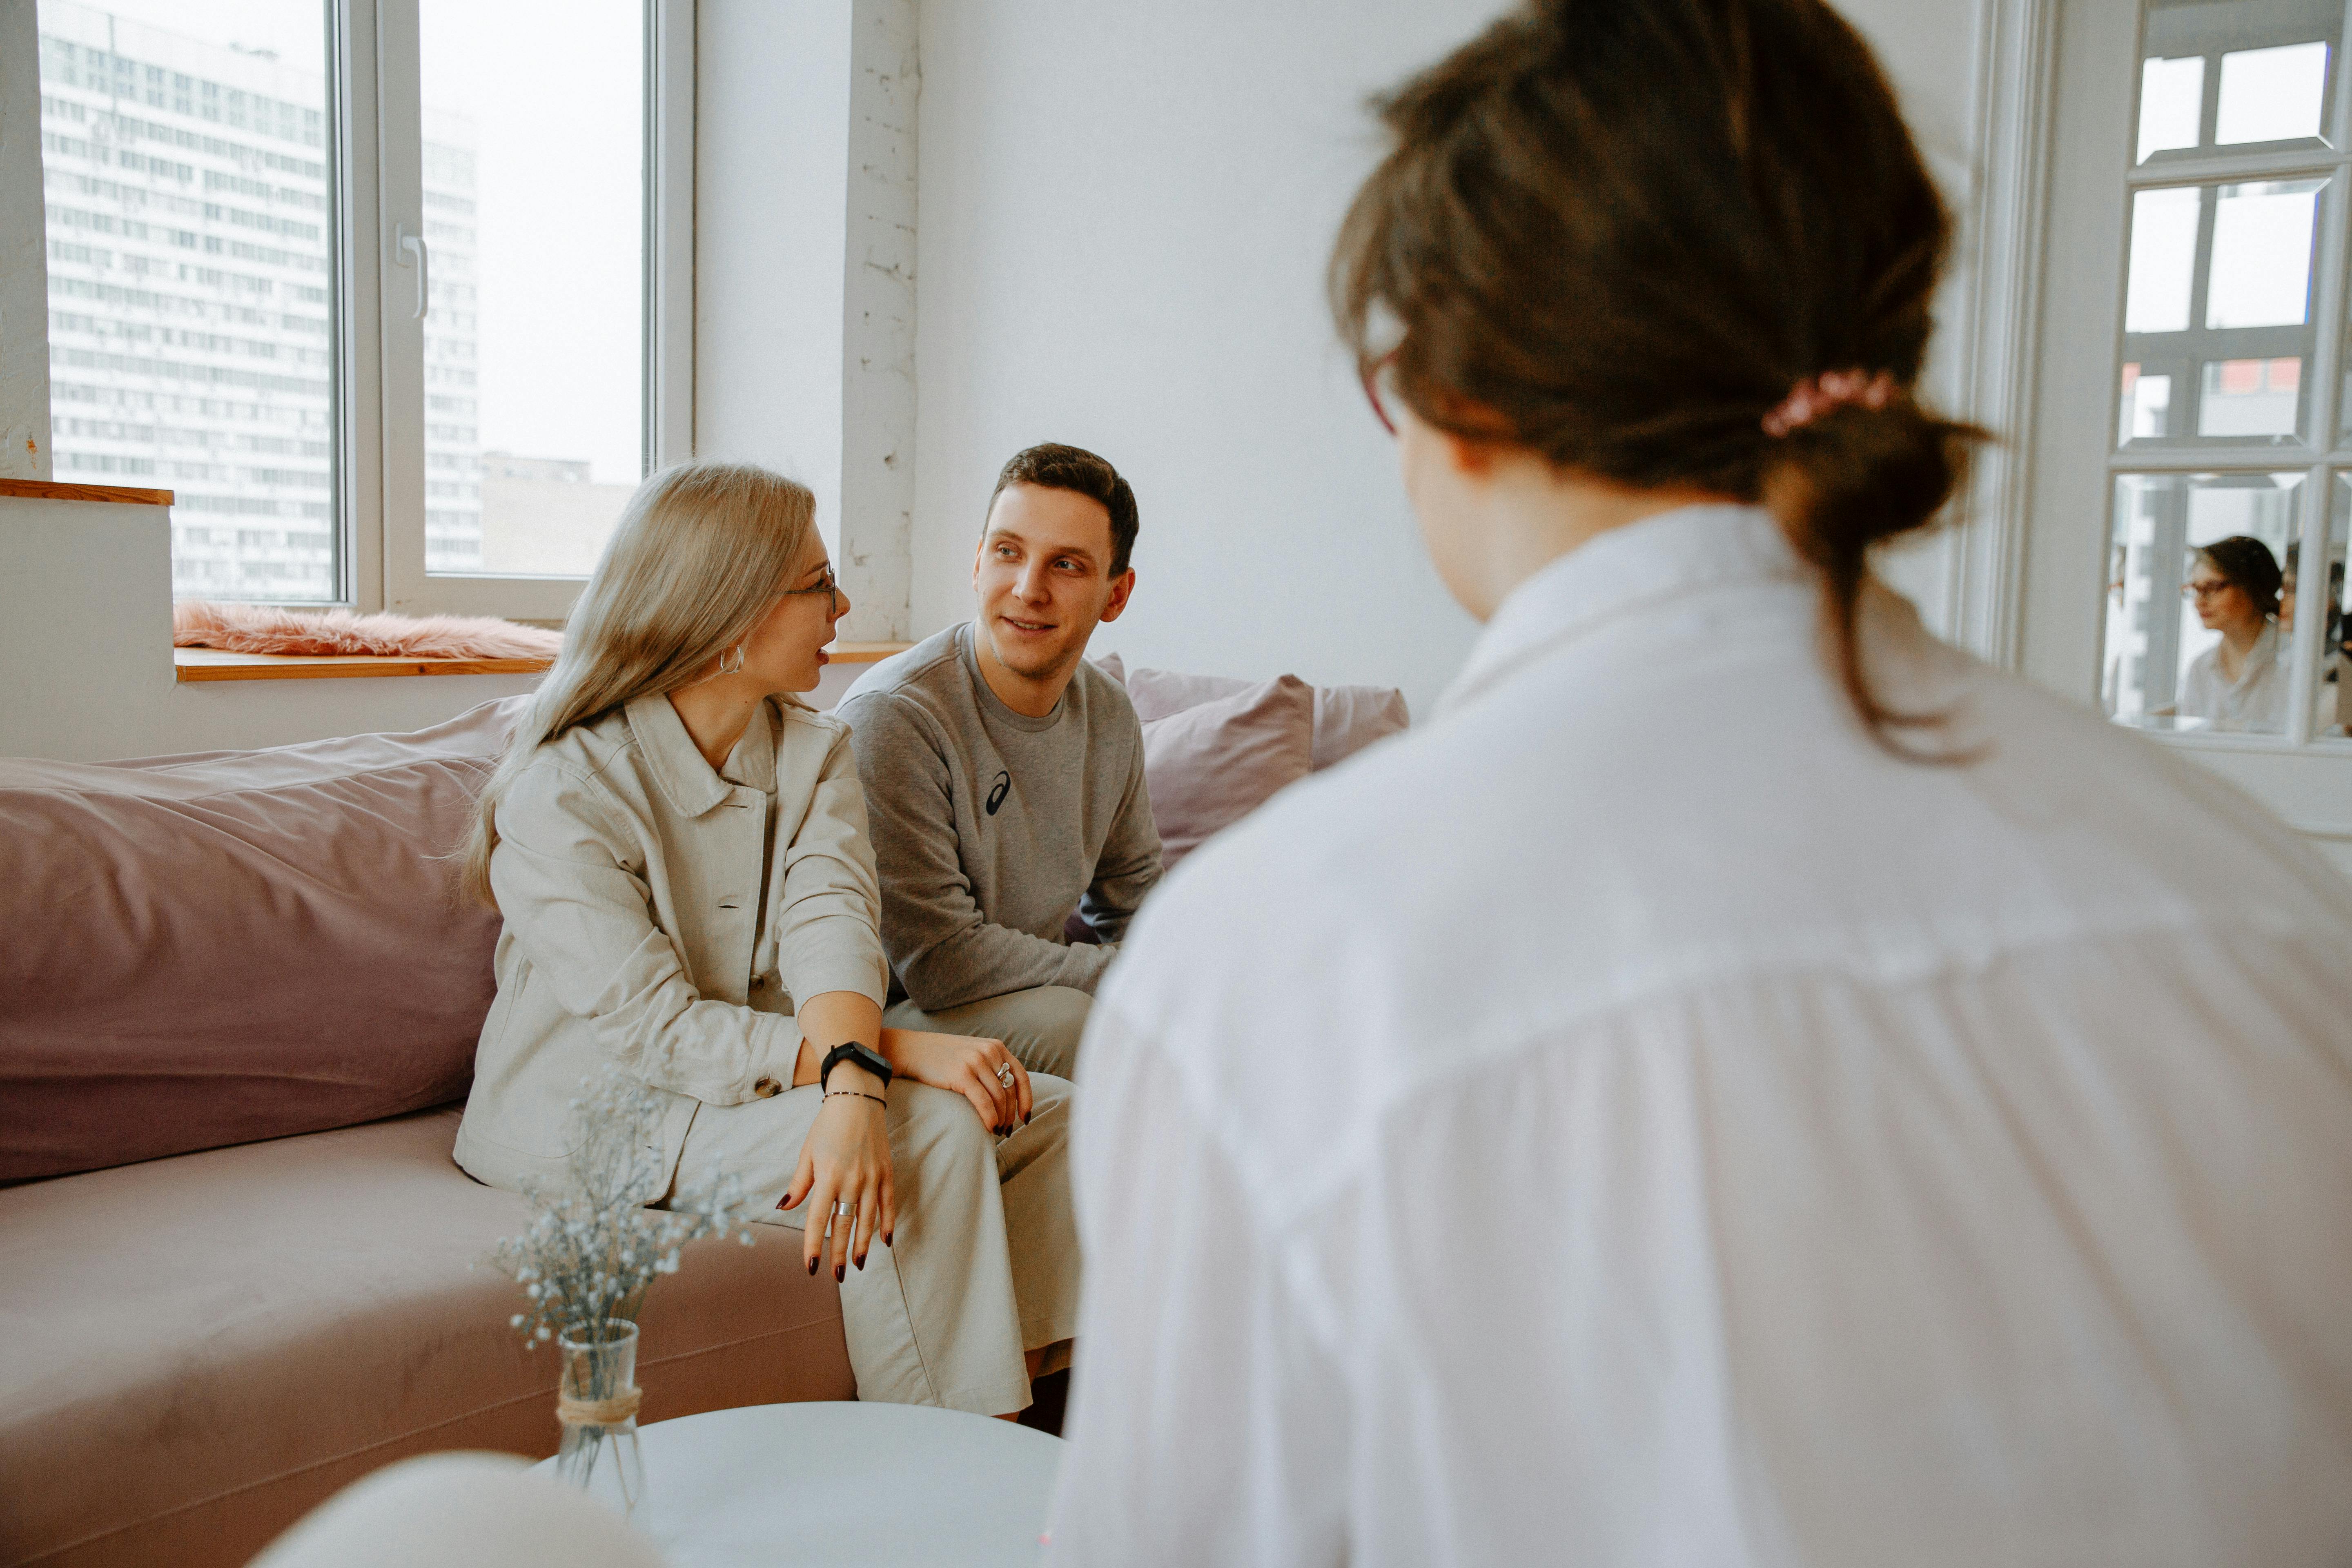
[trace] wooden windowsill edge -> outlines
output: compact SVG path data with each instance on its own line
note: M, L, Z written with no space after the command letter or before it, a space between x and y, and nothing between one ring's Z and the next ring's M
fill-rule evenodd
M458 675L525 675L544 672L552 661L542 658L422 658L402 656L296 656L236 653L205 647L174 647L175 679L180 682ZM831 663L838 665L871 664L887 658L913 645L900 642L848 642L833 644L827 650Z
M0 479L0 497L150 505L167 507L173 505L174 492L168 489L140 489L111 486L6 479Z

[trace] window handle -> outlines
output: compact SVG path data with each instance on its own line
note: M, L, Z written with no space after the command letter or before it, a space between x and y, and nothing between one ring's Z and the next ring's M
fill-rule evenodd
M415 319L423 320L427 315L430 297L429 274L429 250L426 243L420 234L412 232L407 225L404 223L397 226L397 245L400 255L399 265L405 267L414 266L417 272Z

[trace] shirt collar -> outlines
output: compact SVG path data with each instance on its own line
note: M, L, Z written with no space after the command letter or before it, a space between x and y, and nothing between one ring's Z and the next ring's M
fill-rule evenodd
M2279 641L2279 624L2274 620L2266 620L2241 668L2238 679L2231 684L2233 689L2248 687L2266 671L2275 661Z
M631 730L657 786L673 806L688 817L698 816L720 805L735 784L772 792L775 779L775 716L772 702L762 702L721 770L713 771L705 761L667 696L659 694L632 700L625 709Z
M1682 508L1603 532L1540 569L1514 590L1487 623L1461 674L1441 700L1440 711L1460 706L1545 652L1630 611L1665 599L1738 583L1801 579L1804 570L1771 512L1756 505L1706 504Z

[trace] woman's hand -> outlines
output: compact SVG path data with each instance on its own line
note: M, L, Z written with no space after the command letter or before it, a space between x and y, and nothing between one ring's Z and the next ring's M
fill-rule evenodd
M843 1280L849 1261L863 1268L870 1244L878 1234L887 1245L895 1230L895 1206L883 1083L871 1073L848 1062L836 1065L781 1206L790 1209L809 1202L803 1219L804 1258L813 1275L829 1255L835 1281ZM836 1203L851 1205L851 1213L835 1215Z
M1027 1070L999 1039L883 1027L880 1052L899 1076L965 1096L984 1123L999 1135L1007 1135L1029 1120L1034 1106Z

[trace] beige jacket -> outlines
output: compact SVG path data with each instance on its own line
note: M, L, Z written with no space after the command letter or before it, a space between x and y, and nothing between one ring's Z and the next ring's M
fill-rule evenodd
M527 1177L559 1178L574 1135L570 1109L587 1078L616 1060L670 1097L662 1129L665 1189L698 1104L733 1104L790 1088L801 1040L792 998L844 990L884 1000L888 973L877 935L878 886L847 726L836 719L770 700L717 773L703 760L666 697L652 697L541 745L499 805L490 879L506 922L494 956L499 993L479 1037L474 1083L455 1150L457 1163L481 1182L514 1189Z

